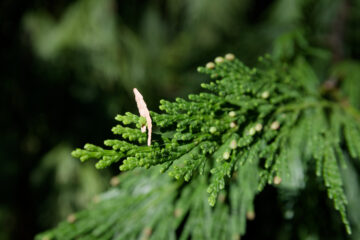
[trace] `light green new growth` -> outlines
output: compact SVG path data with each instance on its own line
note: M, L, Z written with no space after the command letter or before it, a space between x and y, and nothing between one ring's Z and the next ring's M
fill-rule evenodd
M115 192L111 200L104 201L99 207L79 214L79 222L65 224L47 234L61 240L59 233L73 228L80 230L71 233L71 238L93 239L134 239L145 234L144 239L175 239L175 233L183 220L185 224L177 234L182 240L190 236L195 239L236 239L245 233L246 213L253 213L253 202L255 194L259 193L268 184L291 184L291 175L295 167L292 159L299 159L305 175L314 173L322 180L335 207L340 213L347 232L351 233L350 227L346 214L347 201L343 189L342 179L339 166L345 164L344 156L348 151L352 158L358 158L360 154L360 129L354 113L341 103L324 98L319 90L320 84L311 68L304 59L298 58L292 66L275 61L268 56L259 59L259 67L250 69L230 54L224 58L220 57L216 58L215 63L209 63L204 67L199 67L198 71L210 75L215 81L201 85L206 91L199 94L190 95L187 100L178 98L173 102L162 100L160 107L161 113L151 112L154 128L151 146L146 145L147 134L140 131L140 127L145 123L143 118L130 113L115 118L121 123L112 129L115 134L122 135L120 139L106 140L104 143L107 149L88 144L82 149L77 149L71 154L83 161L94 158L99 159L96 168L103 168L120 161L120 170L127 171L142 167L149 168L158 164L161 172L166 172L179 181L172 181L149 170L124 175L120 175L122 184ZM209 208L204 202L204 191L208 192L208 203L215 208ZM104 220L91 217L97 210ZM219 230L216 221L227 222ZM142 184L143 174L150 178ZM129 220L120 220L126 213ZM176 197L176 191L181 191L180 197ZM135 194L137 187L142 190ZM191 182L186 185L182 180ZM90 226L84 221L91 221Z

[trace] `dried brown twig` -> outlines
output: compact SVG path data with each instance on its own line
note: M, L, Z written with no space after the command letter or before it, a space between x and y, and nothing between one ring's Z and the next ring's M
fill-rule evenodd
M146 125L145 125L141 127L141 131L144 132L146 131L146 126L148 129L148 139L147 143L149 147L151 144L152 125L152 121L150 115L150 113L144 100L143 97L139 91L135 88L133 90L135 97L140 116L144 117L146 120Z

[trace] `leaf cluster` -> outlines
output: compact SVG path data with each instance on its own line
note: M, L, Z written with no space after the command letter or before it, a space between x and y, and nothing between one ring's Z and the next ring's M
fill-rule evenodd
M148 184L164 184L169 181L167 187L175 189L182 185L180 198L176 198L175 193L162 195L161 186L156 194L144 197L143 201L150 203L155 199L162 203L163 210L155 210L151 219L141 224L145 218L137 218L138 224L128 224L134 227L147 226L154 229L154 221L161 225L162 218L156 218L168 210L176 211L176 204L188 204L184 209L189 210L185 225L179 235L185 239L190 235L196 239L208 239L206 234L213 232L216 228L211 222L205 224L201 222L209 216L220 219L229 218L229 225L220 239L231 239L223 236L239 236L245 233L246 217L251 219L254 214L253 203L255 195L262 191L266 185L284 186L293 185L302 189L306 184L307 176L313 172L327 190L328 196L333 201L335 209L339 211L347 232L351 234L350 225L346 213L347 200L344 192L340 167L345 165L345 157L358 158L360 154L360 130L356 114L344 104L325 98L320 90L320 85L310 65L300 57L291 65L273 60L270 56L260 57L258 68L248 68L230 53L223 57L218 57L204 67L199 67L198 71L209 75L214 81L202 84L205 91L198 94L189 95L188 99L177 98L174 102L162 100L160 106L162 113L150 112L155 129L151 146L145 146L146 134L140 131L140 127L145 121L139 116L129 113L115 117L121 123L112 129L115 134L121 135L120 139L105 140L106 149L87 143L83 149L77 149L71 154L83 161L93 158L97 158L96 168L104 168L121 160L120 170L124 171L160 165L160 172L166 172L179 181L173 182L157 175ZM128 225L121 221L120 225L111 228L114 232L106 231L106 240L118 235L117 231ZM202 194L206 189L208 193L208 202L211 207L220 200L213 210L204 205ZM175 238L175 230L179 228L179 221L162 234L168 234L172 231L171 239ZM92 230L99 224L94 219L94 224L90 226L84 223L85 230L80 235ZM300 166L302 178L294 180L294 174ZM128 231L131 236L139 236L140 231ZM116 206L117 211L126 211L127 207ZM128 181L120 181L125 183L121 191L133 188L125 186ZM119 219L117 215L110 218L116 223ZM126 201L136 204L129 196ZM150 212L152 207L143 210ZM187 185L182 181L191 181ZM128 214L137 214L137 210ZM194 229L194 224L201 224ZM98 210L105 211L103 206ZM161 239L148 235L153 239ZM165 224L175 224L170 221ZM227 204L222 204L227 199Z

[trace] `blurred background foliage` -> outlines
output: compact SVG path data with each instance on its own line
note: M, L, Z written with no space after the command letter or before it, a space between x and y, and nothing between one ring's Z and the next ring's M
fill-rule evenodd
M91 163L81 164L70 156L71 149L87 142L101 144L100 140L109 138L114 115L128 111L137 112L131 89L137 87L143 94L150 109L156 111L159 100L185 96L191 92L197 92L204 77L196 73L196 67L224 53L232 52L247 64L253 65L259 56L269 52L277 58L289 61L300 61L294 56L301 55L311 63L320 79L325 80L333 78L343 84L343 93L354 106L360 108L360 94L357 88L360 74L360 0L221 0L137 0L133 1L105 0L61 0L55 1L33 0L23 1L3 0L0 4L0 35L2 43L0 71L1 119L0 157L1 161L0 239L30 239L37 233L53 226L71 213L84 207L95 196L108 188L111 175L118 173L118 169L95 171ZM359 180L354 172L359 171L359 166L350 167L346 175L350 183L345 187L357 189L350 199L350 218L360 223L360 210L357 201ZM273 211L265 210L267 216L277 218L276 207Z

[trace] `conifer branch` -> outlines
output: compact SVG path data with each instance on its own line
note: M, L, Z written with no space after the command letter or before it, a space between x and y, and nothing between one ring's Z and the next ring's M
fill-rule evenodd
M77 149L71 154L83 161L93 158L98 159L96 168L103 168L120 161L120 170L127 171L143 167L148 168L160 165L160 172L166 172L179 181L173 182L150 171L140 172L146 176L155 175L146 181L152 186L148 193L139 198L139 205L149 203L153 200L161 203L165 211L174 211L182 220L175 220L158 213L150 219L146 218L150 210L142 208L141 213L146 215L144 221L134 213L137 224L124 223L119 220L122 213L113 214L105 201L103 207L99 207L110 220L104 220L111 231L106 232L107 236L116 236L124 231L121 236L127 236L131 239L143 234L139 226L153 229L156 224L167 224L162 233L157 233L156 226L154 234L164 234L173 237L180 221L187 221L180 235L180 239L185 239L189 236L206 238L209 233L217 234L213 220L205 224L198 220L202 216L210 216L220 219L228 219L229 223L224 233L225 239L229 239L245 234L246 215L253 219L253 198L269 184L281 187L292 171L291 158L300 159L305 168L314 168L318 178L322 179L330 198L339 212L348 233L352 233L346 214L347 201L343 188L342 177L339 169L344 163L344 153L349 152L352 158L360 158L360 129L359 124L352 114L338 103L323 99L320 91L315 91L313 85L309 85L308 76L315 76L310 66L302 59L291 65L272 60L269 56L261 57L259 67L250 69L232 55L228 54L224 57L219 57L197 71L211 76L215 81L201 85L206 91L198 94L190 95L187 100L178 98L173 102L162 100L159 107L162 113L150 112L154 124L153 141L151 146L146 146L146 134L139 130L144 124L144 118L128 113L115 117L121 124L113 128L113 132L122 136L122 140L116 139L104 141L108 149L88 144L82 149ZM97 219L93 224L75 236L87 236L86 232L105 234L104 229L96 231ZM116 195L118 204L124 198L122 192L128 188L124 185ZM208 202L214 209L204 205L203 193L208 190ZM179 186L183 186L180 199L176 199L174 191ZM167 182L166 190L155 190L155 185ZM118 211L126 211L126 206L117 206ZM130 197L128 201L135 201L132 206L137 205L137 200ZM230 206L224 203L225 198L229 198ZM131 180L129 180L133 187L138 186ZM184 218L185 211L189 213L188 218ZM182 180L191 182L186 185ZM67 223L64 229L70 228Z

